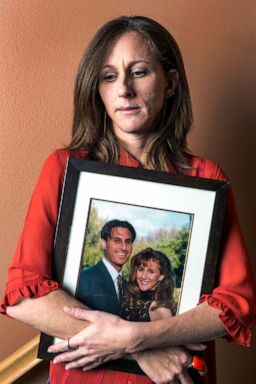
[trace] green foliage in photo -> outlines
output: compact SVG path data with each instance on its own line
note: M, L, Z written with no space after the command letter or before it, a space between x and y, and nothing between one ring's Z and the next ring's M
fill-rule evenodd
M158 250L164 253L170 259L175 279L175 284L177 288L181 287L183 271L187 252L190 230L190 222L189 225L180 229L175 227L169 229L161 228L145 237L140 237L139 234L133 246L133 251L131 257L145 248L150 247ZM100 246L100 231L103 226L108 219L109 218L102 218L99 216L97 208L93 207L90 212L85 239L85 244L83 252L83 268L86 268L98 262L103 256L103 252ZM123 273L126 278L129 276L129 261L123 267Z

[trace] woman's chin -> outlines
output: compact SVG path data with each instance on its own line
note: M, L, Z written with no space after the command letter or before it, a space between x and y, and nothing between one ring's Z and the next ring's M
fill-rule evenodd
M146 124L125 124L121 127L114 127L114 131L117 137L121 137L124 135L150 135L148 134L152 132L152 129Z
M139 286L140 291L147 292L145 291L149 291L153 288L151 287L139 285Z

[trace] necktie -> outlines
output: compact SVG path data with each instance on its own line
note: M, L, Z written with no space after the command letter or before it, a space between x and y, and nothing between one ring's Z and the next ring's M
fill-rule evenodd
M121 275L118 275L117 279L118 293L118 298L120 303L122 302L123 292L123 288L122 279Z

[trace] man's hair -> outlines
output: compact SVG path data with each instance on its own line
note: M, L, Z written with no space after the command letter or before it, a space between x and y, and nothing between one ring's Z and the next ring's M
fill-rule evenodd
M152 165L154 169L168 171L167 163L169 159L179 172L189 167L188 160L186 138L192 124L192 109L188 85L181 53L175 40L167 30L157 22L147 17L141 16L123 16L109 21L100 28L88 46L80 64L75 85L74 104L74 113L72 135L72 139L68 149L78 149L85 146L89 151L92 158L108 163L118 163L118 157L119 149L117 140L113 132L111 121L106 114L104 105L99 94L99 81L101 69L105 59L118 39L126 33L136 32L158 60L167 74L170 70L175 69L178 73L179 77L175 93L172 97L166 99L166 104L163 109L159 125L155 130L147 149L147 163Z
M105 240L106 242L111 236L111 232L113 228L119 227L126 228L130 231L132 237L132 241L133 243L136 237L136 233L134 227L128 222L115 219L107 222L105 224L102 228L101 231L101 238Z

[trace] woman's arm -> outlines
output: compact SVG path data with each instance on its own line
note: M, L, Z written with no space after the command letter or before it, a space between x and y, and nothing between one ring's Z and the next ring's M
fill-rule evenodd
M81 320L66 314L63 310L63 305L75 305L81 308L86 307L63 291L59 289L39 298L31 299L24 299L14 306L7 307L7 313L11 316L33 326L50 335L66 339L79 332L89 323L85 320ZM161 351L147 351L138 353L133 357L150 378L156 383L168 382L173 379L178 374L180 383L189 384L193 384L187 373L183 368L190 360L189 354L181 348L170 349ZM99 359L96 364L87 365L86 370L91 369L100 364ZM67 365L67 368L72 368L72 364L76 365L76 361L72 363L74 356L72 354L71 363ZM62 341L65 346L65 351L67 351L67 341ZM70 351L65 353L70 354Z
M77 308L66 308L65 311L73 317L89 321L91 324L85 329L71 338L71 344L75 346L80 346L78 350L69 354L70 361L79 356L85 356L83 367L90 363L100 361L100 363L120 357L127 353L135 353L146 349L176 346L190 344L197 344L223 336L227 334L218 315L219 310L211 307L206 302L199 305L195 308L183 314L160 320L144 323L129 322L121 319L116 316L97 311L90 311ZM49 348L49 352L57 353L66 351L66 343L62 342ZM66 361L65 357L58 356L55 361L58 362Z
M67 316L63 311L63 305L69 305L84 306L61 289L57 289L58 285L55 281L51 280L51 270L54 239L59 207L66 162L70 155L69 150L59 150L52 153L45 162L33 192L26 217L25 223L8 272L8 282L5 294L3 298L0 310L8 315L24 322L50 335L62 338L66 338L77 333L86 326L86 322Z
M22 299L18 304L5 308L8 315L16 319L24 322L34 327L47 334L64 339L68 338L84 329L88 323L87 321L81 320L67 315L63 310L64 305L74 305L81 308L85 308L87 307L59 288L58 290L53 291L44 296L32 299L30 298Z
M179 345L185 345L193 343L200 343L228 335L219 317L220 310L210 307L206 301L193 309L182 314L156 321L148 323L146 328L140 327L140 324L132 324L130 348L134 351L142 350L154 347L165 347Z

